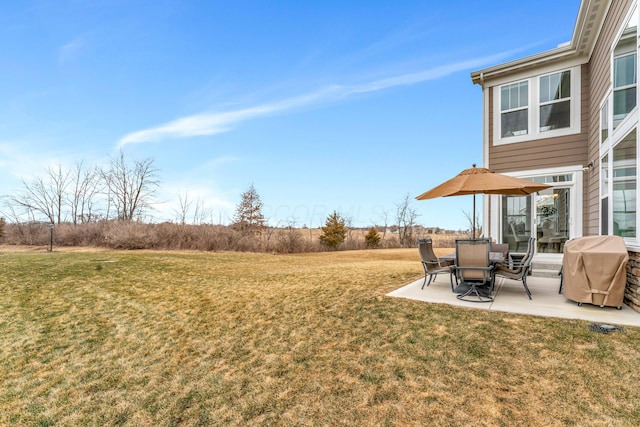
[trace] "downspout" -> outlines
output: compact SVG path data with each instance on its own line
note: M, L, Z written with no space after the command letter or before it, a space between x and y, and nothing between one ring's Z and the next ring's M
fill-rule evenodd
M488 125L487 121L489 116L488 109L489 98L487 89L485 88L484 73L480 71L479 80L482 90L482 166L488 168L488 146L489 142L488 133ZM484 236L492 236L490 210L491 196L487 196L483 195L482 212Z

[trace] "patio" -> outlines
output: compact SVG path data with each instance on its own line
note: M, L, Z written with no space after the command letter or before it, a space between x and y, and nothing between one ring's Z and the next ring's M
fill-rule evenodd
M521 282L503 278L497 278L494 293L494 300L490 302L479 303L460 301L451 290L448 275L438 275L430 284L422 289L423 277L386 295L388 296L416 300L432 303L439 303L493 311L499 311L519 314L584 320L596 323L631 326L640 326L640 314L628 306L623 304L622 309L618 310L614 307L602 307L585 304L579 306L574 302L569 300L563 295L558 293L560 279L531 276L526 280L534 299L528 299Z

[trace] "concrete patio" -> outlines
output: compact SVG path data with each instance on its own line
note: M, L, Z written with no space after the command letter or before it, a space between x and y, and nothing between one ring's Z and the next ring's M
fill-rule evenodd
M456 294L452 293L448 275L438 275L430 285L421 288L423 282L422 278L386 295L393 297L404 298L432 303L446 304L471 308L514 313L519 314L584 320L596 323L629 326L640 326L640 314L628 306L623 304L621 311L614 307L602 307L586 304L579 306L574 302L569 300L563 295L558 293L560 279L543 277L530 276L527 280L528 286L532 293L533 300L529 300L521 282L503 278L498 278L495 285L494 296L494 301L481 303L460 301L456 298Z

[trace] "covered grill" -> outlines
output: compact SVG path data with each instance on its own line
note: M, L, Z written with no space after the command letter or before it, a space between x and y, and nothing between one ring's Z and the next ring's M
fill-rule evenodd
M579 303L588 303L601 306L622 307L626 283L626 267L629 258L624 240L618 236L590 236L573 239L567 242L564 247L563 270L563 294L569 299Z

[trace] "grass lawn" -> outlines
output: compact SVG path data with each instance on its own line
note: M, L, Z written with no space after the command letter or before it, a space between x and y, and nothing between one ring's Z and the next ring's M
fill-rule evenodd
M346 425L610 426L640 426L640 329L626 328L626 332L606 335L591 332L584 321L551 319L459 308L386 297L387 293L423 276L416 249L342 252L283 256L239 253L113 252L1 252L0 261L0 425Z

